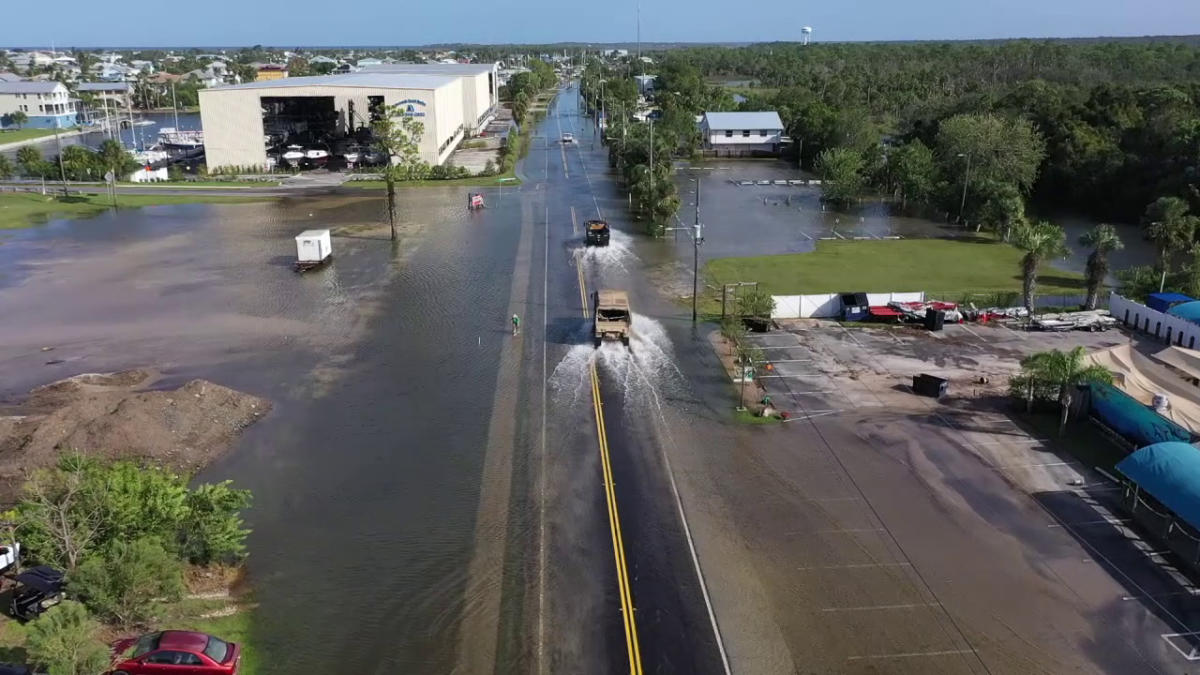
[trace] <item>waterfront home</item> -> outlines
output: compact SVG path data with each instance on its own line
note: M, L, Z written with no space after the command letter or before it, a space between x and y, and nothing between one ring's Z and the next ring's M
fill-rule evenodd
M0 128L6 129L19 127L12 119L12 113L23 112L28 120L19 126L37 128L67 128L75 125L77 116L76 99L72 98L66 86L56 81L20 81L16 82L0 82Z
M777 154L783 141L783 125L777 112L771 111L761 112L705 112L700 123L704 149L712 152L717 156L746 156Z
M108 105L118 110L124 110L131 104L132 87L129 82L87 82L76 85L76 91L80 93L88 93L95 97L96 101L93 107L103 109L106 101Z

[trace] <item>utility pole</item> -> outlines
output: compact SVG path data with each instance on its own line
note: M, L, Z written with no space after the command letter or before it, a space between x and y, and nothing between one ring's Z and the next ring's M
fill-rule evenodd
M965 157L966 164L961 201L960 202L960 207L959 222L965 224L963 219L965 210L965 203L967 192L967 188L969 181L971 162L971 157L970 153L958 153L958 157Z
M56 148L58 155L58 162L60 170L60 175L62 182L63 195L64 197L68 196L67 182L65 172L65 167L62 156L62 148L58 132L59 126L59 120L56 116L55 120L54 133Z
M655 172L654 157L654 148L653 119L649 119L649 138L650 142L649 155L650 185L651 212L650 215L652 223L655 213L654 205L656 201L655 194L655 189L654 176Z
M697 323L698 271L698 253L702 238L700 220L701 181L697 176L696 183L695 212L693 241L694 245L693 277L692 320L693 324Z

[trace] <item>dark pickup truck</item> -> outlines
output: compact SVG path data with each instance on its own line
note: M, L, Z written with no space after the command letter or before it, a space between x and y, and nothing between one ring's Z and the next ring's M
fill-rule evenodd
M586 223L586 244L590 246L606 246L609 244L610 232L607 222L603 220L588 220Z

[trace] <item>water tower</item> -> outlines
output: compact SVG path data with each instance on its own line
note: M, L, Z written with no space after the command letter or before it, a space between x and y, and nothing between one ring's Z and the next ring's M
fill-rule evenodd
M802 38L802 45L808 45L810 41L810 37L812 33L813 28L809 26L805 26L801 28Z

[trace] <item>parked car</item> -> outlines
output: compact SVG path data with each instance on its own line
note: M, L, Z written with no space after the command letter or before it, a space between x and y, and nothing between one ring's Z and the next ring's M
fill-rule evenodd
M25 571L15 577L16 586L13 593L9 612L18 619L31 620L37 617L48 608L58 604L65 598L65 581L63 572L48 566L36 566Z
M28 667L10 664L0 664L0 675L34 675L33 670Z
M240 662L240 649L238 645L204 633L189 631L167 630L118 641L113 646L115 664L108 675L148 675L179 672L191 675L233 675L237 673ZM178 669L171 666L183 666Z
M21 548L19 542L15 542L7 545L0 545L0 575L14 568L19 558ZM4 675L1 670L0 675Z

